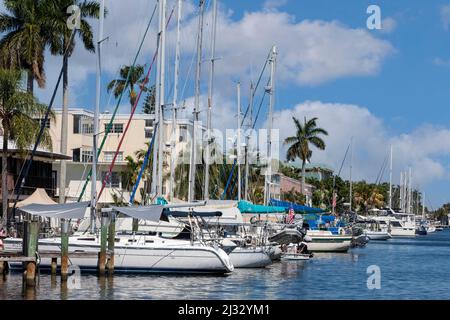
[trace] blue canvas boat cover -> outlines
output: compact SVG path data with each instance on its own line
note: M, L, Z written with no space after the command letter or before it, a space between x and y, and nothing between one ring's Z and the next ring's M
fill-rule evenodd
M291 206L293 206L292 207L296 213L321 213L325 211L323 209L317 208L301 205L285 201L278 200L274 199L270 199L270 201L271 205L281 207L287 208L288 211Z
M238 209L239 209L241 213L282 213L286 212L286 208L285 207L258 205L252 203L247 201L242 200L238 202Z

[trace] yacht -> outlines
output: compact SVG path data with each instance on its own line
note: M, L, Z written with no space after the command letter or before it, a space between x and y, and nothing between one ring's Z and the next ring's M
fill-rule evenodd
M370 218L380 223L388 225L388 230L392 237L414 237L416 228L415 222L415 218L414 214L403 213L401 212L396 212L390 208L388 209L373 209L369 211L371 215Z
M304 241L306 242L308 250L312 252L347 252L350 247L352 239L352 235L337 235L328 230L307 230L306 236L304 237Z

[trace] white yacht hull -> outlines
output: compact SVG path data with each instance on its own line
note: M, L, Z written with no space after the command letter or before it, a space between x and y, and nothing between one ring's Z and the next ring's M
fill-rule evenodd
M233 271L233 266L227 254L221 249L198 245L190 245L189 242L185 244L143 246L133 245L116 245L114 252L114 272L163 273L228 273ZM99 243L83 243L69 239L69 256L70 264L78 266L83 271L93 271L97 270L97 258L77 256L70 257L70 253L77 252L87 252L98 253L100 248ZM60 238L52 238L50 239L39 239L39 251L60 251ZM5 239L5 250L21 248L21 239ZM42 258L39 265L43 269L49 268L51 263L51 258ZM14 268L15 264L10 266ZM22 266L18 263L18 267Z
M391 229L390 233L392 237L414 237L415 235L415 228L391 228Z
M349 249L351 244L352 236L338 235L334 235L328 231L322 231L308 230L305 239L308 238L309 242L306 242L308 250L314 252L347 252Z
M367 237L369 237L370 240L387 240L393 237L391 235L389 232L383 231L373 231L367 230L364 232Z
M238 247L232 251L229 255L232 263L235 268L263 268L273 263L269 253L262 247L249 248Z

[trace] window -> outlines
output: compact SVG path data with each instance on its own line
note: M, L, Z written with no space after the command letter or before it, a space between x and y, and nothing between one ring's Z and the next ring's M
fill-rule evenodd
M151 119L146 119L145 122L145 127L153 127L153 121L155 120Z
M123 124L121 123L114 123L111 128L110 133L123 133ZM105 131L109 130L108 129L109 123L107 124L105 124Z
M81 150L80 148L77 148L72 150L72 160L75 162L80 162L80 158Z
M112 162L115 152L111 151L104 151L104 161L107 162ZM122 162L123 160L123 152L119 152L116 158L117 163L118 162Z
M80 124L81 116L79 115L74 115L73 118L73 133L75 134L79 134L80 132Z
M145 138L151 139L152 137L152 131L150 130L145 130Z
M119 172L111 172L106 182L106 187L113 188L120 188L120 176ZM102 171L101 178L102 176L102 181L104 181L106 177L108 172L104 171Z
M45 122L45 128L49 129L50 127L50 119L47 119ZM42 125L43 124L45 119L36 119L34 120L39 121L40 125L41 127Z
M82 133L85 134L92 134L93 132L93 124L91 123L83 123L82 126Z
M187 137L187 126L185 125L180 125L179 130L180 130L179 141L180 142L186 141Z
M74 115L73 118L73 133L76 134L92 134L93 132L93 119L90 117L82 115Z
M88 162L92 162L93 160L93 154L92 150L82 150L81 155L81 161L85 163Z

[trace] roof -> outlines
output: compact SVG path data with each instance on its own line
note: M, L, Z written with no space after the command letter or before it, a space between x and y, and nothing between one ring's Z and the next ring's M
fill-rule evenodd
M46 204L48 205L53 204L57 204L56 202L51 199L43 188L37 188L33 194L32 194L24 200L17 203L16 207L20 208L21 207L31 204Z
M44 148L40 147L38 147L34 156L51 160L68 160L72 159L72 157L60 153L56 153ZM10 140L8 142L8 152L13 155L21 153L21 150L18 149L14 141ZM30 152L30 154L33 149L33 145L29 146L31 147L25 149L25 151L29 151ZM0 136L0 145L4 144L3 143L3 136ZM2 151L0 148L0 155L2 155Z

